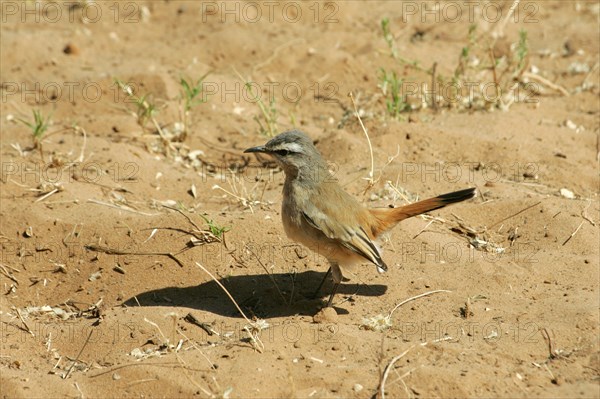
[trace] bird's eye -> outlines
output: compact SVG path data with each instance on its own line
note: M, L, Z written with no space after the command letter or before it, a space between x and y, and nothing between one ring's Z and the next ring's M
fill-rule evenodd
M281 156L285 156L289 155L290 151L285 149L283 149L279 150L273 151L277 154Z

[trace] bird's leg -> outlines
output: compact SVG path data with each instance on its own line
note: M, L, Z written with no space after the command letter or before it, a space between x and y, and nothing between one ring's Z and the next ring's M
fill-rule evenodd
M342 271L341 270L338 263L336 262L331 262L331 268L330 266L332 277L332 278L334 285L327 304L327 307L332 307L333 300L336 293L343 279Z
M324 284L327 279L331 274L331 266L326 273L324 277L318 287L313 296L313 298L317 298Z
M333 300L336 293L339 287L340 283L335 283L334 285L328 301L327 306L328 307L332 307Z

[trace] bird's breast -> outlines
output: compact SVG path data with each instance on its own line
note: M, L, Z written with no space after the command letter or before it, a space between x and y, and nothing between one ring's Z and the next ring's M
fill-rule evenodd
M306 191L303 187L286 182L283 192L282 211L282 221L285 233L291 239L305 245L310 248L314 245L315 241L320 239L321 232L315 229L307 223L303 211L308 204L309 197Z

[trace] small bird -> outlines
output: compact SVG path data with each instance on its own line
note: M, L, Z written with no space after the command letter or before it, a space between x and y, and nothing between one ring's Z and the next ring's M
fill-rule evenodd
M285 181L283 189L282 214L283 227L289 238L326 257L330 263L330 267L316 292L317 295L327 278L331 273L334 285L326 307L331 307L337 290L343 279L342 270L367 261L376 265L378 271L383 274L388 268L382 258L376 240L402 220L475 197L476 193L475 189L471 188L442 195L397 208L366 208L344 190L330 173L326 162L306 134L298 130L291 130L279 134L263 145L246 149L244 153L264 153L273 157L285 172Z

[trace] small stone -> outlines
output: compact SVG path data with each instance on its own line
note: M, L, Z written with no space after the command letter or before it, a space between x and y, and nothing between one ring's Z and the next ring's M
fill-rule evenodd
M519 373L516 373L516 377L520 380L523 380L523 376Z
M335 323L337 322L337 318L338 316L335 310L331 307L326 307L322 309L319 312L313 316L313 322L320 324L331 323Z
M363 386L362 385L357 383L358 384L354 384L353 389L355 392L359 392L363 390Z
M568 69L569 73L574 74L572 75L579 74L584 74L589 72L590 71L590 67L588 64L579 62L574 62L569 65Z
M69 55L78 55L79 53L79 49L74 45L70 43L66 45L63 50L63 53Z
M112 379L115 380L120 380L121 378L121 377L118 373L114 373L112 376Z
M572 130L576 130L577 129L577 125L572 121L571 120L567 120L564 122L564 126Z
M560 191L561 196L562 196L568 199L575 199L575 196L573 192L565 188L561 188Z
M558 386L562 385L563 381L563 378L561 376L557 375L557 376L551 379L551 383Z
M90 281L94 281L100 278L102 274L100 270L96 272L91 274L88 279Z

